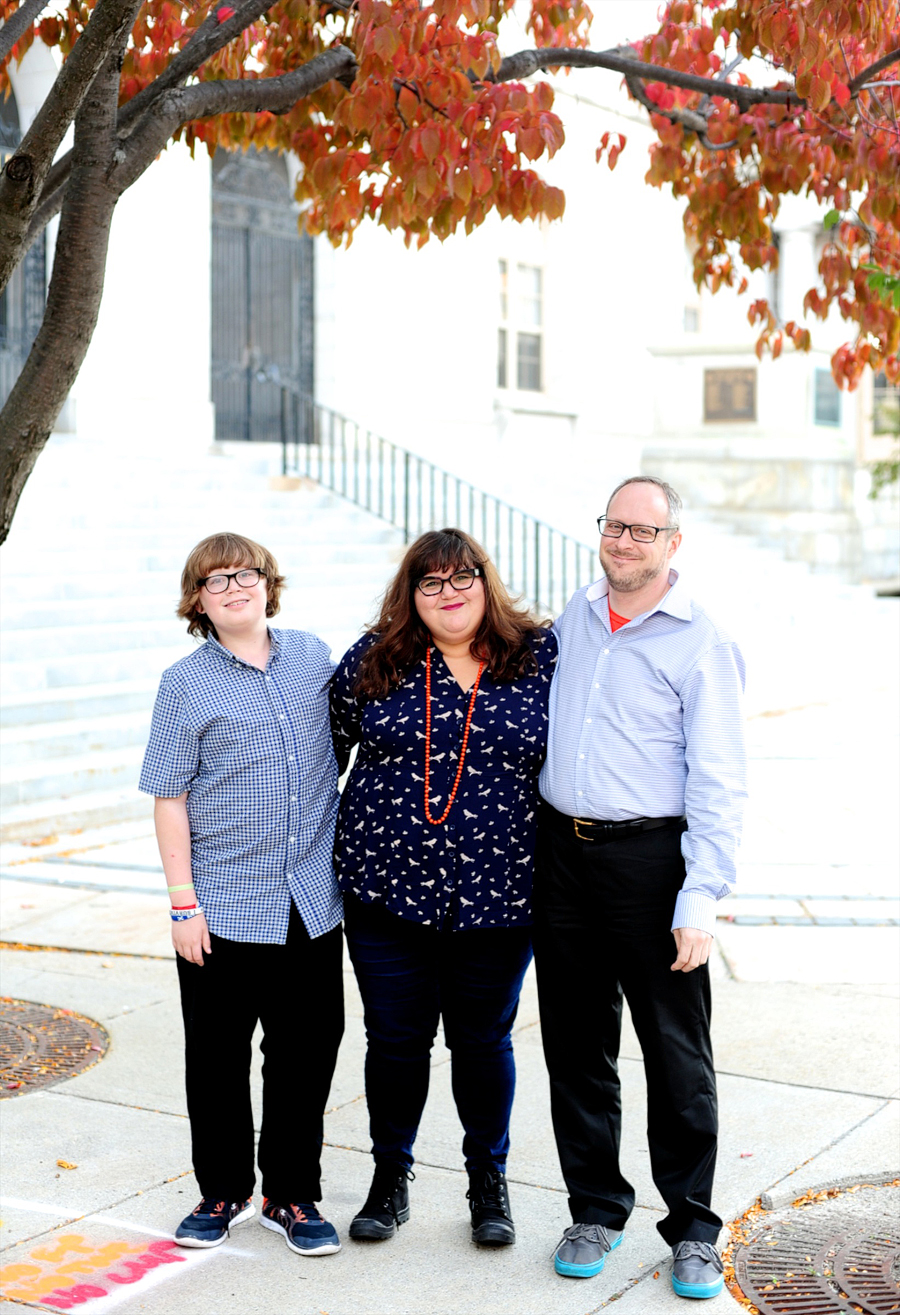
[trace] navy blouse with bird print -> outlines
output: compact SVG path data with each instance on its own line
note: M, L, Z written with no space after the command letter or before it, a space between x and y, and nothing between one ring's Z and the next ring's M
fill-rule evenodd
M435 827L426 820L424 803L426 686L423 658L384 699L359 699L352 693L360 658L375 638L367 634L346 653L334 675L331 688L332 731L340 771L344 772L354 743L360 748L341 798L335 847L335 868L342 889L402 917L422 924L457 929L530 924L538 775L546 753L550 685L558 654L556 636L544 629L530 640L538 670L510 682L496 683L485 669L476 698L463 772L452 809L444 823ZM431 812L436 819L443 813L454 781L471 693L462 689L436 647L432 647Z

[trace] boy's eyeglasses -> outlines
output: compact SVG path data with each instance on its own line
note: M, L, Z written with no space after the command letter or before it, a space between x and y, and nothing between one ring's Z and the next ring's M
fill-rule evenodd
M417 582L417 587L425 596L435 596L443 593L444 585L449 582L455 591L463 591L471 588L476 578L482 575L482 569L477 568L467 568L456 572L449 577L444 578L432 576L424 577Z
M248 588L255 587L264 576L263 572L256 568L245 568L237 572L217 574L198 580L198 586L205 586L210 593L215 594L228 591L231 579L235 580L240 587Z

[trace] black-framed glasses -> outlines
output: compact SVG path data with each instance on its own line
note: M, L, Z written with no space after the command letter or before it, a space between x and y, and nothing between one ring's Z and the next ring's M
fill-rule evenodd
M235 580L240 587L247 588L255 587L259 583L260 579L265 577L265 573L257 568L243 568L237 572L225 573L218 573L198 580L198 586L205 586L210 593L215 594L228 591L231 580Z
M641 543L653 543L660 532L676 531L678 527L659 527L647 525L629 525L617 520L610 520L604 515L597 518L598 529L603 537L621 538L624 532L628 530L633 541Z
M473 585L476 578L483 574L482 569L478 567L461 569L448 577L426 576L419 580L416 587L424 596L437 596L443 592L445 584L450 583L454 590L463 591L470 589Z

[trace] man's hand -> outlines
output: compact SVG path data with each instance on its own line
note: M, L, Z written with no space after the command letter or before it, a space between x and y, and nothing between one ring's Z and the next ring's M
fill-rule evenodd
M176 953L190 962L202 966L204 962L203 953L211 953L210 935L204 914L200 913L188 920L172 923L172 940Z
M675 940L677 953L676 961L671 965L671 971L689 972L702 965L707 963L713 940L712 935L695 928L683 927L674 929L673 934Z

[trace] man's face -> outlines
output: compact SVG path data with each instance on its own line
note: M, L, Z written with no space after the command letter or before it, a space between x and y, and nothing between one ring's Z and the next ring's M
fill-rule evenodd
M652 543L634 542L628 529L617 539L601 536L599 556L601 564L611 587L619 593L635 593L668 570L670 561L681 541L681 533L660 533ZM607 518L628 524L664 527L668 516L668 503L662 490L649 483L628 484L617 493L608 509Z

